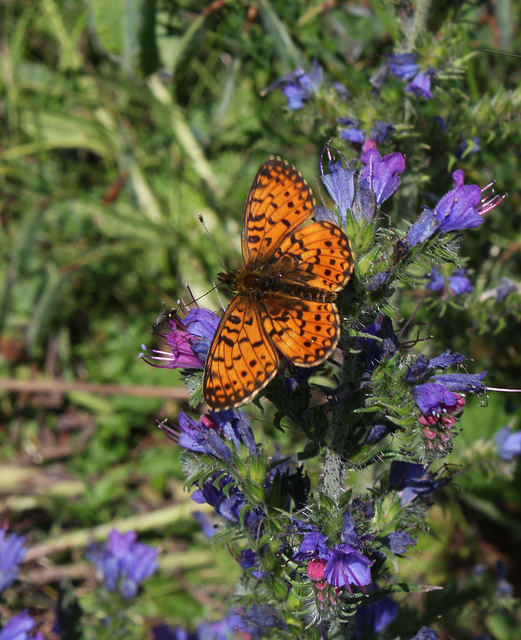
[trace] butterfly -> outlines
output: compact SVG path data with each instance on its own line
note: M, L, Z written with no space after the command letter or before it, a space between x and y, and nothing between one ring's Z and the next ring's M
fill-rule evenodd
M204 401L210 409L218 411L238 407L252 400L277 374L282 357L297 366L312 367L321 364L332 354L340 338L340 316L334 302L338 292L347 284L354 267L354 259L350 241L342 229L329 221L316 221L304 225L315 213L315 201L310 188L299 171L279 157L271 157L260 167L247 196L242 229L242 253L244 264L242 269L216 275L218 280L237 293L222 317L210 346L205 366L203 385Z

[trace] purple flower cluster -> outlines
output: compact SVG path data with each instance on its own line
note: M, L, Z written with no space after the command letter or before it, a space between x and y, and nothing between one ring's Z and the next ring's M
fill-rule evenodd
M411 80L406 90L413 93L418 97L422 97L429 99L434 97L431 91L431 79L434 75L434 71L431 67L422 71L417 63L418 55L411 53L403 53L399 54L392 54L388 56L389 62L389 69L391 73L400 79L405 80Z
M356 119L350 118L339 118L338 123L344 127L340 129L340 137L354 145L360 146L362 151L365 152L378 146L383 144L395 129L392 123L376 120L373 126L368 133L360 126L360 122Z
M323 72L322 67L315 60L309 73L299 69L280 78L263 90L263 95L273 90L277 89L282 91L288 100L288 107L292 112L301 108L310 100L312 96L317 94L323 82Z
M464 269L454 269L447 279L436 266L433 268L430 274L425 274L424 277L427 281L425 286L429 290L439 292L444 298L447 290L454 296L470 293L473 291L473 287L468 277L468 272Z
M455 423L455 414L461 412L466 403L463 393L478 393L484 390L484 386L482 382L486 375L486 371L476 374L468 374L464 373L433 375L436 369L446 369L452 366L461 364L465 358L460 354L452 354L447 349L442 355L432 359L420 355L409 367L404 378L406 382L414 384L412 391L417 405L421 413L417 420L422 425L427 447L432 450L437 449L444 452L446 443L451 439L451 430Z
M300 564L305 563L307 576L314 584L317 599L319 603L329 602L334 605L344 589L352 595L352 584L365 592L364 588L371 583L371 574L370 567L374 563L360 552L361 542L356 533L352 516L347 511L344 516L341 534L341 543L328 545L328 537L302 521L295 520L294 523L298 531L305 532L304 537L292 560Z
M330 157L328 165L330 173L326 174L321 167L322 180L328 192L339 210L340 216L335 219L335 214L322 207L317 207L316 220L330 220L345 227L347 219L347 212L350 211L353 217L358 221L370 222L373 218L375 210L375 206L379 206L397 192L400 185L399 175L405 170L405 157L399 153L394 153L382 157L378 150L373 148L362 154L361 159L364 166L359 173L357 184L355 189L355 179L357 172L351 168L345 157L341 154L346 166L340 162L332 160L329 145L326 149Z
M106 545L93 545L87 553L87 557L102 574L105 586L110 591L114 591L118 586L120 593L126 600L135 596L142 581L154 573L158 568L157 557L159 553L156 549L145 544L136 542L137 536L135 532L120 533L114 529L110 532Z

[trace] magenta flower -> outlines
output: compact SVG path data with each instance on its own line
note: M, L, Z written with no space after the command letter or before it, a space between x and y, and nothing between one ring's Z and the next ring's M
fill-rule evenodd
M211 311L197 307L188 311L182 318L173 313L164 320L168 322L169 330L159 334L161 339L171 347L169 351L149 349L142 345L143 352L139 356L149 365L162 368L175 369L203 369L211 340L219 322L219 317Z

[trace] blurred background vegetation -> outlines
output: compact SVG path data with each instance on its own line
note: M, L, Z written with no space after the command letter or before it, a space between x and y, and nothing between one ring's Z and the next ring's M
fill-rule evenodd
M82 562L85 546L113 526L138 529L141 539L163 547L161 575L152 579L135 615L191 626L197 619L225 611L238 573L224 550L210 549L189 513L195 508L182 486L183 476L175 451L155 425L156 418L175 417L188 399L177 373L150 368L137 358L141 343L154 344L150 331L164 301L174 307L179 298L189 299L186 283L197 298L209 291L221 264L197 218L201 212L228 266L237 267L240 255L240 231L245 197L258 166L272 153L294 163L315 186L322 146L337 132L337 117L356 117L369 128L377 118L395 123L396 133L380 150L406 152L408 167L390 215L400 229L452 187L451 170L463 168L469 181L483 186L496 179L495 189L510 196L478 229L465 234L462 253L476 289L466 304L449 299L442 309L424 304L416 319L427 324L434 354L448 347L474 359L475 372L487 368L489 386L521 387L520 295L514 291L499 310L491 292L506 276L516 283L520 278L520 59L499 52L521 52L520 5L509 0L433 3L428 27L411 42L424 66L435 68L435 100L413 100L396 79L377 96L368 81L389 54L404 49L403 28L411 8L407 2L287 2L283 0L111 0L5 0L0 7L0 270L0 386L1 410L0 489L2 517L14 531L27 535L31 548L22 577L26 586L7 603L14 611L27 607L49 630L59 593L70 580L83 589L83 606L88 607L92 573ZM442 585L447 576L503 561L519 597L519 555L521 486L518 472L507 482L495 480L493 469L472 466L473 451L501 426L517 418L520 403L515 396L492 395L485 410L475 400L467 410L452 461L468 468L458 493L432 514L438 548L414 559L415 570ZM319 96L302 110L290 113L281 91L262 92L279 77L298 68L309 69L315 59L324 68L325 84ZM521 637L486 603L450 607L448 600L434 604L466 639L472 631L485 629L499 638ZM401 313L407 320L421 293L403 300ZM336 136L333 142L349 159L358 152ZM215 310L221 306L212 292L199 303ZM340 81L350 94L342 100L330 87ZM441 115L448 126L444 131L434 125Z

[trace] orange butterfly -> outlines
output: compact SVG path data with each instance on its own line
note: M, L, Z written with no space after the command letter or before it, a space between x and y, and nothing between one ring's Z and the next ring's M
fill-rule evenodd
M273 157L263 164L255 177L246 202L242 232L243 268L229 273L219 273L217 279L238 293L224 314L211 343L205 367L203 387L204 400L211 410L225 410L247 403L275 377L282 356L295 365L307 368L321 364L332 354L340 339L340 317L335 303L336 294L348 281L355 265L350 242L344 231L331 222L321 221L302 226L314 213L315 201L307 182L295 168L280 158Z

